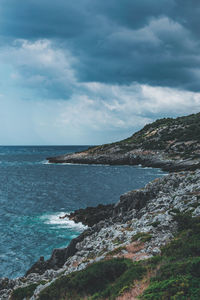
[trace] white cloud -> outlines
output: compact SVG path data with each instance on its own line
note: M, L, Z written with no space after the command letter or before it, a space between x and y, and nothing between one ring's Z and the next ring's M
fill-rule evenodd
M190 92L171 88L155 87L133 83L129 85L105 84L97 82L89 82L81 83L77 80L73 65L77 62L69 51L63 51L47 40L39 40L31 43L25 40L16 40L15 45L0 50L0 58L4 65L10 66L6 75L2 73L2 87L7 86L7 89L2 90L1 101L1 115L0 138L2 143L11 144L38 144L95 144L118 140L125 138L148 123L160 117L174 117L200 111L200 93ZM59 97L55 97L54 92L56 88L63 90ZM48 96L42 93L44 88L49 91ZM33 92L37 88L37 98ZM9 95L9 86L13 92Z
M35 88L35 92L37 91L42 94L42 97L51 98L51 92L55 99L56 93L60 96L67 98L73 87L76 82L75 73L73 67L72 67L76 60L67 50L63 51L57 48L48 40L40 40L33 42L19 39L21 40L15 40L12 45L2 48L0 52L0 61L12 67L12 71L9 77L13 80L13 84L16 84L22 88L25 86L29 88Z

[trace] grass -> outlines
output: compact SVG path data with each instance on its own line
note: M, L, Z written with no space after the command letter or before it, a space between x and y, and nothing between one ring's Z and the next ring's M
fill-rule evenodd
M161 222L160 221L156 221L150 224L150 225L154 227L158 227L156 226L160 225Z
M11 299L12 300L23 300L25 297L27 300L31 298L34 292L34 291L38 285L39 284L33 284L29 285L29 286L16 289L12 292Z
M142 232L140 232L138 233L132 237L132 242L137 241L143 242L144 243L151 240L152 236L148 233Z
M62 276L41 292L39 296L39 300L57 300L70 299L77 300L86 297L93 300L96 299L108 298L109 299L115 299L123 290L131 287L134 280L137 279L141 279L147 269L140 263L134 263L128 259L111 259L113 260L104 261L92 264L85 269L81 271L72 273L66 276Z
M121 253L122 250L126 250L126 246L121 246L114 249L115 250L110 251L105 255L107 256L113 256L118 254Z
M179 213L174 218L178 224L179 234L174 240L162 249L162 257L161 266L155 277L153 277L149 286L140 298L144 300L165 299L183 300L186 299L196 300L200 300L200 218L193 218L187 213L183 214Z
M104 151L108 150L112 146L116 145L120 146L119 153L123 153L134 149L139 147L145 150L166 150L166 146L168 145L168 141L181 142L193 141L200 142L200 113L182 117L175 118L177 119L167 118L159 119L152 123L147 125L142 129L134 134L130 137L124 140L114 143L106 145ZM173 155L178 153L184 158L193 157L199 156L195 149L195 143L191 145L181 145L177 144L175 152L174 154L174 149L170 148L170 157L173 157Z

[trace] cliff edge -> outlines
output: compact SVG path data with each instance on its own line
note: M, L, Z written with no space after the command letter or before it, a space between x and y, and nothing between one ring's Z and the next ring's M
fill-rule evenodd
M157 167L169 171L194 170L200 167L200 113L187 116L175 118L177 119L169 118L160 119L150 124L146 125L143 129L135 133L130 137L124 140L118 142L89 148L88 150L82 152L47 158L50 163L70 163L93 164L115 164L119 165L121 164L136 165L140 164L149 167Z

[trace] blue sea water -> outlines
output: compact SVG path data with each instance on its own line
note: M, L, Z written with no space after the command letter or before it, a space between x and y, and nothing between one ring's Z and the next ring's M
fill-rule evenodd
M24 275L27 269L41 256L49 258L53 249L68 245L72 238L76 237L84 228L81 224L76 224L71 221L64 219L62 220L58 217L79 208L84 208L88 206L95 206L101 203L107 204L118 201L121 194L130 190L142 187L150 181L158 177L163 176L163 172L158 169L144 168L137 166L114 166L92 165L48 164L46 157L59 155L84 150L88 146L0 146L0 277L8 277L13 278Z

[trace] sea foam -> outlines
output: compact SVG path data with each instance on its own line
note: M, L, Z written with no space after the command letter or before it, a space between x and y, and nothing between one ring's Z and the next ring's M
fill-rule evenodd
M80 223L75 223L74 221L69 219L68 217L62 218L60 218L66 215L66 212L58 212L60 213L46 214L42 216L41 215L41 220L46 224L53 225L64 228L80 231L82 231L88 228L88 227L79 222Z

